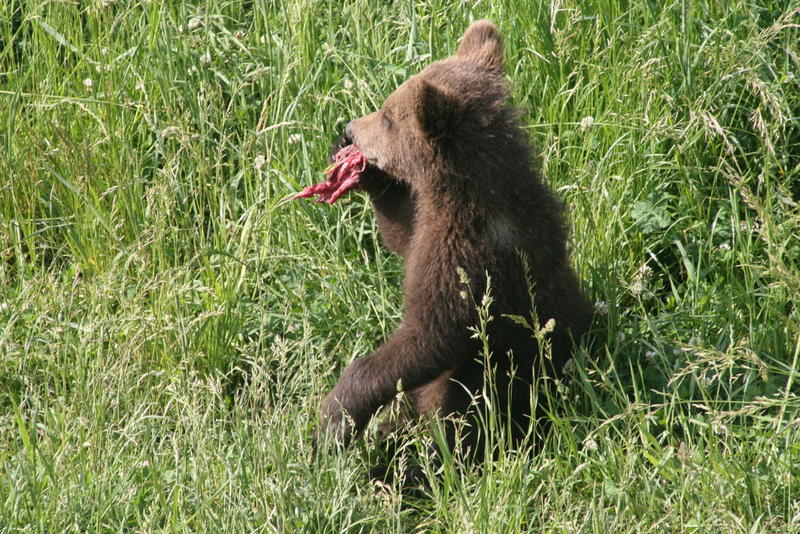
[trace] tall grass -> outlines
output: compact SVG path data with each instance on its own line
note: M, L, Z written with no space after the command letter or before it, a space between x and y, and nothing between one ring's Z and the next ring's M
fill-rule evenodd
M793 1L552 2L206 2L6 0L0 8L0 532L796 532L800 530L800 375L800 3ZM447 461L423 498L374 490L365 477L373 453L366 444L312 461L310 443L318 403L345 364L375 348L401 318L401 263L382 249L367 201L358 193L330 208L285 198L321 177L330 143L346 121L376 108L396 85L432 60L452 54L463 31L477 17L495 20L507 40L507 71L545 174L569 206L573 260L597 309L592 335L558 390L549 430L532 449L504 450L482 469L458 468L458 459ZM432 436L420 432L416 448L423 451Z

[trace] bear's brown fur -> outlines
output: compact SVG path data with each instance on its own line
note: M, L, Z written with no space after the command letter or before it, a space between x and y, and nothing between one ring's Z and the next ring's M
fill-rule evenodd
M379 408L394 398L400 381L420 413L465 414L483 388L486 375L479 345L468 328L478 323L474 300L463 298L467 290L479 301L491 277L492 317L488 330L500 414L511 419L520 434L529 426L531 385L542 365L537 343L531 332L504 315L529 316L533 308L528 289L533 284L535 309L541 324L553 318L556 326L552 334L552 371L557 373L569 357L574 343L586 331L591 313L568 260L563 208L533 168L528 142L513 109L506 104L508 90L503 75L503 43L497 28L488 21L477 21L464 34L457 55L432 64L400 86L378 111L351 122L338 148L352 142L369 159L369 170L361 181L371 198L382 238L389 249L405 258L404 321L379 349L349 365L321 407L321 425L345 443L364 426ZM459 268L463 269L471 282L468 288L460 281Z

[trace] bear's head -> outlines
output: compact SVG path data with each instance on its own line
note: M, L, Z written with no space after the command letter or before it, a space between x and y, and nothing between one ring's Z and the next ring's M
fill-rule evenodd
M458 163L466 159L472 161L485 154L484 161L500 160L504 144L518 131L513 111L505 105L508 92L503 76L504 67L502 38L496 27L488 21L479 21L472 24L463 36L457 54L432 64L397 88L386 100L381 109L348 123L343 144L353 143L367 159L369 164L397 180L409 183L413 188L429 177L441 175L443 170L458 174Z

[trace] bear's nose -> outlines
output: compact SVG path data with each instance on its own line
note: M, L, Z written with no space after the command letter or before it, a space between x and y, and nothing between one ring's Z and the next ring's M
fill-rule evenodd
M353 143L353 122L355 121L351 121L346 125L345 132L345 139L348 145Z

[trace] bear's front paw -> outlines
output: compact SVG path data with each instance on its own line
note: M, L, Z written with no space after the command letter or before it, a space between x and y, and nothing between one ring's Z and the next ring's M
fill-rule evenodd
M334 391L327 395L322 404L320 411L320 425L315 440L315 445L321 446L325 443L335 443L345 447L349 444L353 436L354 428L353 422L344 409L340 401L334 395Z

